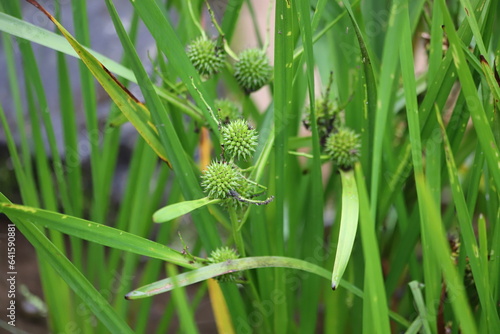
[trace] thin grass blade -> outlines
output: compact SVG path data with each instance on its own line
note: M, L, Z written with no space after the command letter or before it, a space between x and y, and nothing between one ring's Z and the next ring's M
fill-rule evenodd
M415 174L416 183L418 188L419 202L421 206L421 223L422 229L428 238L433 256L437 258L443 272L447 286L448 293L455 316L463 332L473 334L478 333L476 323L466 296L463 281L459 276L456 268L452 261L451 253L444 229L442 219L437 207L433 201L433 197L422 174Z
M6 212L7 216L16 224L16 226L36 249L38 254L43 257L66 282L81 299L87 304L94 314L107 328L111 333L134 333L124 320L117 315L115 311L108 302L82 274L52 242L30 221L34 217L20 217L14 212ZM3 205L10 205L9 201L4 195L0 193L0 202Z
M176 267L171 264L167 264L167 272L169 276L171 276L174 289L172 293L173 302L175 305L176 310L179 316L180 325L182 332L187 333L197 334L198 330L195 322L191 305L189 305L186 290L182 287L179 286L177 279L178 275L178 271Z
M445 29L450 42L450 48L460 81L463 92L466 97L466 103L469 108L474 127L476 131L479 141L484 152L487 163L497 189L500 189L500 154L498 145L495 141L490 124L484 109L483 104L478 95L477 88L474 83L474 81L463 52L461 48L461 42L457 33L454 28L453 21L448 10L448 8L444 0L439 0L440 5L444 15Z
M454 204L456 209L459 224L464 247L468 258L475 281L481 305L486 315L490 332L495 332L500 331L500 321L494 303L494 298L490 295L490 291L489 275L485 274L487 270L487 263L481 255L472 224L472 219L469 213L463 190L460 182L456 165L441 115L436 111L436 116L442 133L450 183L450 187L452 191Z
M221 289L217 281L213 279L208 279L208 288L211 302L213 309L215 321L217 325L218 332L221 333L234 334L235 332L234 327L232 323L227 304Z
M365 263L364 283L366 295L363 304L363 310L369 310L370 314L363 314L363 319L370 319L370 322L367 321L363 323L363 331L367 333L390 333L390 329L388 303L386 296L385 287L383 278L381 258L378 243L376 236L375 223L372 219L369 200L364 177L360 164L358 162L355 166L356 183L359 195L360 219L360 232Z
M409 284L415 303L419 313L419 317L417 318L421 320L421 326L423 327L422 334L431 334L432 332L430 328L429 324L427 320L427 311L421 290L422 284L416 281L409 282Z
M145 116L149 113L144 105L137 100L111 73L105 66L101 63L80 44L76 40L55 18L34 0L27 0L43 13L54 23L78 54L80 58L85 64L102 86L108 93L112 99L146 141L162 160L169 163L164 147L161 145L155 127L154 129Z

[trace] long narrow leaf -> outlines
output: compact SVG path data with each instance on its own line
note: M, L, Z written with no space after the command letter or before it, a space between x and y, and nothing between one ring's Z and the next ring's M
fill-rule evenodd
M106 300L76 268L58 248L30 221L34 217L21 217L14 212L5 212L10 219L15 223L17 227L35 248L40 256L51 265L54 269L68 284L73 290L90 308L97 318L99 318L111 333L134 333L122 318L120 318ZM0 202L3 205L12 205L6 197L0 193Z
M363 319L371 319L371 323L365 322L363 325L364 331L372 333L390 333L389 314L388 305L383 278L381 259L379 252L378 242L376 238L375 225L370 214L370 204L368 199L368 195L361 167L358 162L355 166L356 183L359 195L360 219L360 231L365 261L365 267L364 284L367 298L364 301L364 310L370 310L370 315L364 315Z
M440 5L444 15L445 27L446 32L450 41L450 51L453 57L461 84L463 92L466 97L466 102L471 114L472 121L474 125L480 143L485 155L486 160L497 188L500 189L500 151L493 135L492 130L487 117L482 103L479 98L476 87L464 55L459 37L453 26L453 22L444 0L439 0Z
M496 332L500 331L500 321L494 303L494 298L490 294L489 275L485 274L487 267L487 262L485 262L479 251L479 246L476 240L471 218L467 206L459 179L456 165L446 133L443 121L439 113L435 112L440 126L443 138L451 190L452 192L464 246L471 268L472 273L475 278L476 286L481 304L486 316L490 332Z
M34 223L50 229L54 229L63 233L77 237L106 246L123 250L146 256L164 260L188 268L195 268L200 265L190 263L192 259L187 259L184 255L168 247L143 238L111 227L86 220L50 211L19 205L7 203L0 204L0 212L11 215L20 219L27 219Z
M431 246L431 253L435 256L442 269L448 289L448 295L450 299L455 316L464 333L477 333L477 327L469 304L466 297L462 279L459 276L456 268L452 262L451 252L449 246L445 233L442 220L437 208L434 203L432 195L424 178L422 175L416 175L416 180L419 196L419 202L422 206L421 211L422 216L421 219L422 229L424 230Z
M306 271L320 276L330 280L331 273L327 270L311 263L302 260L284 257L272 256L257 257L245 258L232 260L207 266L178 275L176 279L178 286L185 286L222 275L245 270L260 268L277 267L294 269ZM131 292L126 295L126 299L134 299L148 297L172 290L174 288L174 284L171 278L168 278L142 287ZM362 293L360 290L343 282L340 284L356 295L361 297Z

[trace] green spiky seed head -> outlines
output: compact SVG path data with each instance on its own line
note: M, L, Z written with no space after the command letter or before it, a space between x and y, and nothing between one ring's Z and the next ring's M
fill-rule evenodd
M255 150L255 147L257 143L257 133L255 129L251 128L245 120L237 119L222 127L221 131L222 139L222 144L223 144L225 153L230 157L239 159L241 158L246 159L252 156Z
M211 264L224 262L240 258L235 250L228 247L220 247L213 251L212 251L208 260ZM231 282L237 279L237 273L230 273L226 274L216 277L215 278L220 282Z
M332 160L342 169L347 170L352 168L355 162L359 160L361 144L359 134L348 128L344 127L338 129L338 131L330 134L326 141L325 148L326 153L331 156Z
M224 262L230 260L238 259L240 257L239 256L235 250L226 246L224 247L220 247L215 250L211 252L210 256L208 259L210 263L219 263Z
M316 122L318 129L319 136L322 140L322 145L329 134L336 128L340 128L340 122L339 111L331 100L322 98L316 98L315 101L315 108ZM304 111L303 124L309 130L311 125L310 120L311 109L309 104L307 104Z
M239 108L234 102L227 99L216 99L215 102L215 107L218 112L219 117L221 120L223 124L227 124L231 121L238 119L242 117L242 115Z
M245 180L241 173L236 169L234 165L224 162L212 161L207 167L202 177L202 186L210 199L227 199L231 197L230 192L242 186L242 184Z
M225 52L223 48L217 45L215 41L206 39L205 37L197 37L187 48L187 55L193 65L200 74L206 77L209 77L219 72L223 67L225 59Z
M272 68L264 51L257 49L248 49L240 53L239 57L239 61L235 63L234 72L235 77L239 85L244 89L246 93L251 93L261 88L270 81L272 74Z

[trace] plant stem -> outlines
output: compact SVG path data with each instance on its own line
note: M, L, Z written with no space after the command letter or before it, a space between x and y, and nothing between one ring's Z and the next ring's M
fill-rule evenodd
M199 22L196 18L190 1L188 1L187 4L189 13L192 19L193 23L199 30L203 38L207 38L206 34L204 30L201 26Z
M241 234L241 230L239 228L239 221L237 216L236 209L233 207L229 207L228 211L229 211L233 236L234 241L236 245L236 247L241 257L246 257L245 249L243 239Z

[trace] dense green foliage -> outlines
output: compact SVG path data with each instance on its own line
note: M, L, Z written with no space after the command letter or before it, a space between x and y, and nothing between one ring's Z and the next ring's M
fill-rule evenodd
M66 333L70 325L86 333L127 333L206 332L199 318L210 309L213 327L224 333L445 333L500 333L500 149L500 4L493 0L373 1L279 0L272 3L240 0L210 1L213 12L204 1L130 1L132 17L119 17L112 0L104 0L124 52L120 63L92 51L87 2L75 0L64 4L72 7L72 31L65 31L58 0L47 10L56 17L44 27L34 26L22 14L22 1L0 1L1 38L10 102L0 101L0 122L17 186L0 185L0 209L36 249L51 333ZM58 60L52 77L61 111L51 109L40 72L42 65L32 49L37 42ZM146 27L158 50L145 59L138 57L138 32ZM119 158L127 122L137 131L130 159ZM104 116L97 110L98 92L104 88L111 101ZM71 57L80 57L78 74L68 67ZM127 171L124 185L115 182L124 164ZM70 89L73 76L80 80L77 96ZM238 30L238 20L246 18L250 21ZM249 29L258 36L249 43ZM16 195L21 197L20 203L10 203ZM137 84L141 94L130 93Z

